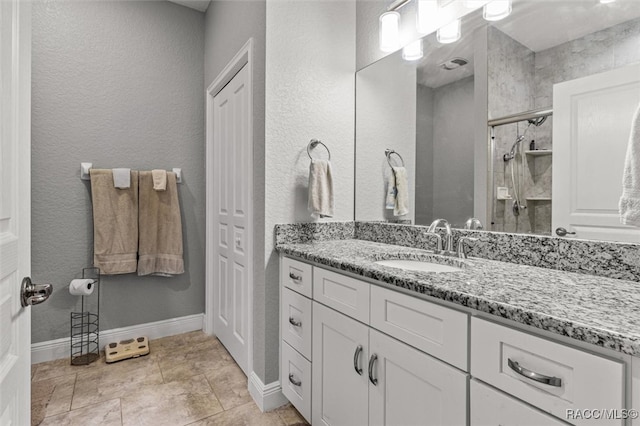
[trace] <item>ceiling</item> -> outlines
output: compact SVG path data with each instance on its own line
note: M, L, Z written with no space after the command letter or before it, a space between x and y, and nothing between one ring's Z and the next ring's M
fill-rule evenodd
M168 0L168 1L190 8L203 12L205 12L209 6L210 0Z
M607 4L600 4L598 0L514 0L512 14L506 19L491 24L534 52L539 52L635 18L640 18L640 9L638 0L621 0ZM429 87L436 88L472 75L474 71L473 39L472 35L475 29L488 23L481 17L481 10L464 17L462 25L462 39L455 43L446 45L438 43L432 33L423 39L425 56L419 64L418 78L420 83ZM468 65L452 71L447 71L440 68L440 64L455 57L461 57L469 61Z

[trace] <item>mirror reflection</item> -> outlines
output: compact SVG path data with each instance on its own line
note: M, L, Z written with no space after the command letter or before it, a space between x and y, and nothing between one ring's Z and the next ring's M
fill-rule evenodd
M435 218L444 218L460 229L472 216L480 219L485 230L556 235L572 237L611 240L640 241L640 233L620 225L618 210L624 160L633 112L640 102L640 8L630 0L604 4L593 1L524 1L514 2L512 14L502 21L487 23L480 10L467 15L462 22L462 38L454 43L441 44L434 33L423 38L424 57L416 61L405 60L400 50L359 71L356 76L356 220L399 220L428 226ZM401 154L408 179L408 214L396 217L397 209L389 208L389 189L395 175L384 153L388 148Z

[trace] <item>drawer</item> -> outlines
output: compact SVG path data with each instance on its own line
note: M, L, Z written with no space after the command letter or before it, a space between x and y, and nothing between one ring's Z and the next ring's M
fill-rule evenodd
M312 266L308 264L283 256L281 264L281 281L282 285L310 298L312 297Z
M468 315L463 313L428 302L424 300L381 287L371 285L371 326L450 364L455 366L464 371L468 371Z
M471 380L470 391L470 426L487 426L491 425L512 426L538 426L542 425L555 426L562 426L567 424L522 402L475 380Z
M312 302L311 300L285 287L282 292L281 310L282 338L301 354L309 360L311 360L312 315Z
M285 396L304 418L311 423L311 363L285 342L282 342L281 367L281 375L282 391Z
M624 406L624 363L608 359L477 318L471 318L471 375L560 418L564 419L568 410L604 408L621 410ZM570 421L576 424L621 424L620 420L610 420L580 419ZM539 381L529 378L534 374L538 376ZM520 369L522 375L515 371Z
M313 299L342 313L364 323L369 323L370 284L366 282L355 279L330 271L321 268L315 267L313 273Z

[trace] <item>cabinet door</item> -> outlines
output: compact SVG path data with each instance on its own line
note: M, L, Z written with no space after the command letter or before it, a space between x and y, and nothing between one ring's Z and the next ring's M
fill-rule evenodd
M567 424L542 412L488 386L472 379L470 389L471 394L470 415L471 419L470 426L537 426L541 425L554 426L561 426Z
M370 333L370 352L372 358L377 357L370 369L373 380L369 385L369 417L371 425L407 426L420 425L467 425L467 398L468 378L466 374L426 354L406 345L371 328Z
M367 375L366 366L368 351L368 328L369 327L314 301L313 305L312 394L312 423L317 426L322 425L344 425L355 426L368 424L368 412ZM356 372L356 367L360 369L360 373Z

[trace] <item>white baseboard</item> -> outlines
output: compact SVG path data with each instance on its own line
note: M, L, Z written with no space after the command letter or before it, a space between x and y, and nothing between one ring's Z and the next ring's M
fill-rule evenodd
M262 412L270 411L288 403L288 401L282 393L282 389L279 380L265 385L257 375L253 372L251 372L248 382L249 382L249 391L252 397Z
M129 338L141 336L147 336L150 340L203 329L203 322L204 314L193 315L159 321L103 331L100 332L100 345L103 346L110 342L115 342ZM32 364L70 357L70 337L31 344L31 360Z

